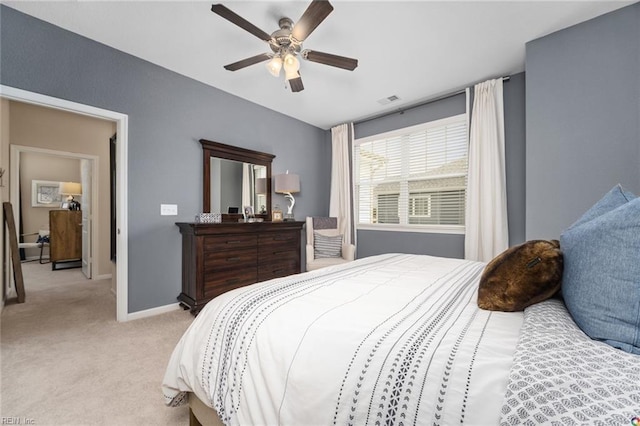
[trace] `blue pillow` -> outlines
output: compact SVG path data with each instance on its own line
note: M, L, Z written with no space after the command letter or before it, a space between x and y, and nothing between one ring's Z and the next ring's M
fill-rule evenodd
M567 307L577 325L590 337L631 353L640 354L640 199L618 185L608 193L575 223L562 233L560 240L560 246L564 256L564 264L562 294Z

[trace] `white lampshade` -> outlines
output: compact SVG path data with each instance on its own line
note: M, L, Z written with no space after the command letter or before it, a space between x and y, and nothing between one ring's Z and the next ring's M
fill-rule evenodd
M283 65L283 61L282 60L279 56L274 56L268 63L267 61L266 67L271 74L275 77L277 77L280 75L280 71Z
M65 195L82 195L82 187L80 183L74 182L60 182L59 189L60 194Z
M281 174L275 176L275 192L280 193L296 193L300 191L300 184L299 175L295 174L289 174L287 171L287 174Z
M300 67L300 63L297 57L293 55L289 52L284 58L283 66L287 75L291 75L294 73L298 74L297 73Z

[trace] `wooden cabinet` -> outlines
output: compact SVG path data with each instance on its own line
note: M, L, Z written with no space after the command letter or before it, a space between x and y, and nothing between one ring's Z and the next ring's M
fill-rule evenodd
M82 251L82 212L78 210L73 211L69 210L51 210L49 214L50 240L50 260L52 264L52 270L55 270L59 263L75 262L75 266L81 266Z
M301 232L304 222L283 222L237 223L228 222L219 224L199 223L176 223L182 235L182 291L178 297L179 303L196 315L209 300L227 291L254 283L301 272L300 245Z

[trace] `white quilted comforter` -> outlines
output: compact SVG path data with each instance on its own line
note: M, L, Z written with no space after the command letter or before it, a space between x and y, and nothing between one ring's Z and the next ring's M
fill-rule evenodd
M523 314L490 312L478 309L476 289L484 264L462 260L403 254L388 254L361 259L347 264L256 284L226 293L208 303L179 342L169 362L163 384L166 405L179 405L185 402L186 392L192 392L202 401L215 409L225 424L256 425L297 425L462 424L498 424Z

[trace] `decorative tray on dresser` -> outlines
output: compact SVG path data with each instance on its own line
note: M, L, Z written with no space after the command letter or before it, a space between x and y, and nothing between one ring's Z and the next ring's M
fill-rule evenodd
M254 283L301 272L301 232L304 222L300 221L268 222L245 223L224 222L220 223L176 223L182 235L182 291L178 297L181 305L195 315L213 298L227 291Z

